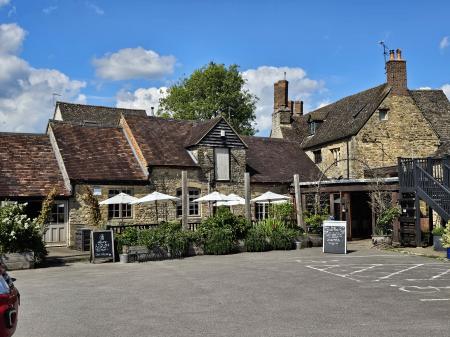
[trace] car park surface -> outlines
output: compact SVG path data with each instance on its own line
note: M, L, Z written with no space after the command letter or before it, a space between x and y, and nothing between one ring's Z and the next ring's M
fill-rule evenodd
M93 336L319 336L446 336L450 330L450 262L362 248L346 255L322 254L320 247L286 252L246 253L223 256L200 256L183 259L130 264L110 263L98 264L78 263L60 267L13 272L22 295L21 318L15 337L44 336L50 337Z

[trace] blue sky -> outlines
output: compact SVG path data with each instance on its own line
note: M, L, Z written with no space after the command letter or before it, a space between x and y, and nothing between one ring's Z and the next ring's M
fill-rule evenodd
M156 105L162 91L180 78L211 61L228 64L237 63L247 81L247 88L259 97L257 120L261 135L267 135L270 127L273 81L282 78L285 70L290 83L290 96L294 99L304 99L307 111L342 97L385 82L383 54L378 41L383 40L392 49L401 48L408 63L408 84L411 89L422 87L443 88L450 96L450 3L446 1L268 1L170 1L32 0L0 0L0 131L43 132L52 113L53 93L58 93L61 100L103 105L147 108Z

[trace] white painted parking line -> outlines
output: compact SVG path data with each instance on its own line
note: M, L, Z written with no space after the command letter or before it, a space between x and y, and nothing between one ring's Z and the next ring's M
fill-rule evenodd
M376 280L374 281L378 281L388 279L393 276L396 275L400 274L409 270L411 270L419 267L425 265L423 264L416 264L418 265L414 265L411 267L404 269L401 270L387 275L379 278Z
M374 264L374 265L361 269L354 271L348 274L350 275L363 272L374 268L378 266L382 266L382 264Z
M436 279L441 277L449 273L450 271L450 269L449 269L445 271L430 278L432 279Z
M357 282L361 282L360 280L347 276L349 275L343 274L338 274L328 271L327 269L335 267L339 267L339 265L327 266L327 268L319 268L312 266L309 265L305 267L312 269L326 273L336 276L352 280Z
M450 298L438 298L436 299L421 299L419 300L423 302L432 301L450 301Z

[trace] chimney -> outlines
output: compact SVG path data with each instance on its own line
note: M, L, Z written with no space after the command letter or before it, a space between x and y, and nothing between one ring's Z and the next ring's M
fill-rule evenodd
M402 59L401 50L397 48L396 52L396 56L393 49L389 51L389 59L386 63L386 68L387 82L391 89L391 93L395 95L408 95L407 78L406 61Z
M274 84L274 111L276 111L281 108L285 108L288 107L288 81L286 80L281 80L275 83Z
M293 113L294 111L294 116L302 116L303 114L303 101L296 101L294 102L294 106Z
M154 116L154 108L152 105L151 109L150 116Z

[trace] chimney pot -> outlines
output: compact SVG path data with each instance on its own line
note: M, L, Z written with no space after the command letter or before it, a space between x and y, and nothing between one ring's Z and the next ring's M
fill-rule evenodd
M396 52L397 56L397 60L402 60L401 49L397 49Z
M294 114L295 116L299 116L303 115L303 101L295 101L294 104Z
M390 60L395 60L394 50L390 50L389 53L389 60L392 61Z
M153 116L154 116L154 108L152 105L151 110L151 111L150 115Z

